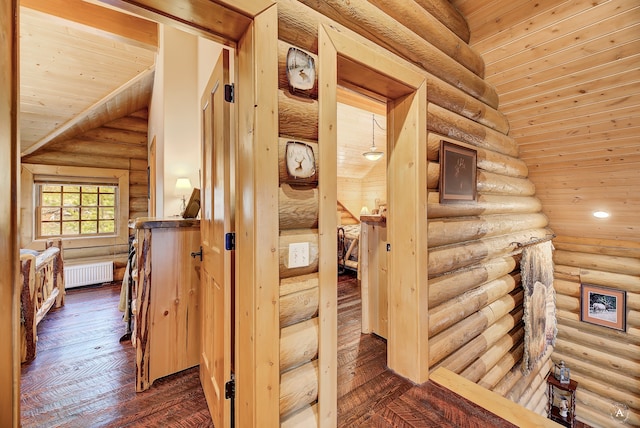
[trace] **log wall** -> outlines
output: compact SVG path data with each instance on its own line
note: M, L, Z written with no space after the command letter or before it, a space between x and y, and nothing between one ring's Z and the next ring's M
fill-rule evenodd
M628 407L629 411L625 426L640 426L640 245L632 242L595 240L582 238L560 237L553 241L556 248L554 256L557 302L558 336L555 349L551 357L556 364L562 359L570 369L571 378L578 382L576 411L578 419L594 427L612 426L611 413L613 403L622 403ZM583 322L580 317L581 299L581 282L626 291L626 331L619 331Z
M148 212L147 190L148 186L147 169L147 131L148 113L146 109L113 121L101 127L89 130L73 139L52 143L21 159L22 163L27 163L81 167L106 168L129 170L129 218L146 217ZM65 250L65 260L107 257L116 261L117 266L126 262L128 250L128 245L119 245L115 246L69 249Z
M319 26L325 24L355 33L388 50L389 55L422 70L427 78L428 178L425 184L429 191L428 201L429 321L430 369L443 366L538 413L545 414L546 388L544 379L551 366L550 350L527 377L519 370L523 352L523 297L519 271L520 244L543 238L550 234L532 183L527 178L528 168L518 157L518 144L508 135L509 123L498 110L498 99L494 89L484 81L482 60L464 40L466 32L458 24L465 21L452 9L443 14L428 10L432 2L400 2L413 13L407 14L383 2L349 1L278 0L280 76L284 73L286 46L293 46L317 55ZM281 365L280 409L282 425L317 422L317 342L308 338L317 332L317 274L313 256L309 268L294 270L286 268L287 246L293 242L309 242L313 253L317 237L312 229L283 226L286 214L281 209L281 291L280 295L281 331ZM478 202L443 205L438 202L439 144L443 138L478 151ZM318 105L315 91L303 95L291 93L281 76L279 100L279 136L322 144L318 140ZM294 349L289 342L301 337L300 349ZM419 14L420 25L413 21L414 12ZM281 188L288 185L281 174Z

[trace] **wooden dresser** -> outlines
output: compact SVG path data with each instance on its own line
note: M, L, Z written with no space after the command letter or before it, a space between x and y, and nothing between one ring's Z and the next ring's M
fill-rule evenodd
M149 389L154 380L199 364L200 316L199 306L200 270L200 258L191 256L191 252L198 252L200 248L200 231L199 220L138 218L129 226L134 228L135 237L133 243L136 249L136 266L133 271L132 306L133 325L132 343L136 350L136 392Z

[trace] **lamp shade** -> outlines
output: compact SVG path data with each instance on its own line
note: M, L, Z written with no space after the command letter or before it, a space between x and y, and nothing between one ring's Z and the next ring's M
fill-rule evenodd
M376 150L375 146L374 146L368 151L363 153L363 156L368 160L372 161L376 161L380 159L383 155L384 153Z
M176 194L181 195L183 195L188 192L192 190L192 185L189 179L190 178L181 177L176 180L175 188Z
M375 126L377 123L374 116L376 115L372 114L372 145L369 151L363 153L363 156L368 160L373 161L377 161L382 157L384 153L376 149L375 142Z

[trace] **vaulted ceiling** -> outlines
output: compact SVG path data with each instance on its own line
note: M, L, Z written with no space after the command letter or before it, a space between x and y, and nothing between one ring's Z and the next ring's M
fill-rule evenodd
M540 1L518 0L451 0L467 20L471 35L470 45L483 55L485 63L485 79L496 87L500 100L499 110L507 116L511 127L510 134L519 144L521 157L526 163L551 227L557 235L586 238L640 241L640 3L633 0L550 0ZM611 213L608 219L596 219L591 214L599 209Z
M148 106L151 94L158 39L156 23L79 0L20 0L20 150L23 155L29 154L49 143L67 139Z
M470 28L470 45L485 58L485 79L496 87L500 100L499 110L508 117L511 134L519 144L521 158L525 160L552 229L559 235L640 242L640 44L640 4L635 0L546 0L542 2L527 0L450 0L466 18ZM150 98L157 45L157 24L88 2L77 0L21 0L21 153L28 154L49 143L70 137L146 106ZM347 158L356 159L370 145L372 130L370 112L362 115L361 142ZM612 216L603 220L595 219L591 213L597 210L607 210ZM353 131L355 121L343 127Z

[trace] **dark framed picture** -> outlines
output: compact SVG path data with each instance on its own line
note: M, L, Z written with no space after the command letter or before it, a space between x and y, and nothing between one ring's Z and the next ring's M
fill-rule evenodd
M439 199L440 203L471 201L477 201L477 151L473 149L468 148L446 141L442 140L440 148L440 162Z
M581 321L622 331L626 331L626 291L612 288L583 283L581 286Z

